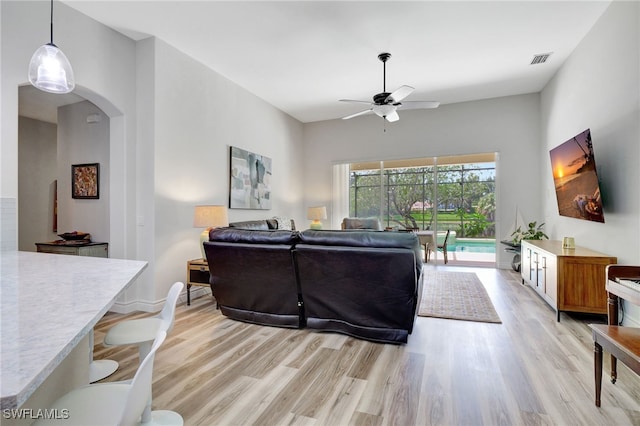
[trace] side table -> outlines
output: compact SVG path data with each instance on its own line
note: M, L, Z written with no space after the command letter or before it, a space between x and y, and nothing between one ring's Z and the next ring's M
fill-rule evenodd
M187 261L187 305L190 305L190 290L192 285L210 287L210 274L208 264L206 259L199 258L201 259L195 259Z
M436 239L434 231L430 230L425 230L421 231L417 231L416 233L418 237L420 245L425 247L425 260L427 263L430 259L430 252L435 251L437 246L436 243Z

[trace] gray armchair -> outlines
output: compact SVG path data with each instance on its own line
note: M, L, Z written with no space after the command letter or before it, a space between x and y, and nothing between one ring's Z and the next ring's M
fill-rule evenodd
M383 230L379 219L375 217L365 218L361 218L355 217L353 218L344 218L342 222L342 229L346 230L353 229L360 229L379 230L377 231Z

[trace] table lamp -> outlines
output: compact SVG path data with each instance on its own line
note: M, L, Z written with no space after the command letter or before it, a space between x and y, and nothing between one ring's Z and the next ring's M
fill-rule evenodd
M327 219L327 214L325 206L320 206L316 207L308 207L307 218L312 221L310 225L310 229L322 229L322 225L321 220Z
M203 243L208 240L209 231L214 228L228 226L228 216L227 207L224 205L200 205L195 207L194 214L194 221L193 226L197 228L206 228L200 235L200 247L203 259L206 259L206 256Z

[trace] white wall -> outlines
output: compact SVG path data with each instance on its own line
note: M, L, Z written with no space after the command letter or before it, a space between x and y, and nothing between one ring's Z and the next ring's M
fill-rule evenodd
M135 186L135 214L136 258L149 261L149 273L144 281L140 282L135 290L135 294L128 294L127 303L143 300L145 306L129 306L123 311L128 311L132 309L154 309L155 293L155 229L154 177L155 107L155 84L154 39L150 38L136 43L136 97L138 101L136 118L137 128L135 158L139 159L134 172L127 177L130 184ZM163 287L167 292L171 283L164 282Z
M145 125L139 127L139 139L147 149L144 153L153 163L144 166L153 171L153 199L148 192L142 195L147 203L142 220L148 234L152 228L155 239L154 250L156 265L155 300L165 296L169 286L175 281L184 280L187 260L201 257L199 243L200 229L193 228L193 209L198 204L228 204L229 184L229 146L236 146L273 158L272 210L229 210L229 220L263 219L278 215L292 216L298 223L303 220L302 207L302 124L161 40L151 39L139 44L138 55L147 59L138 65L151 74L143 73L147 82L140 82L139 90L152 97L153 115L144 114ZM140 185L150 189L149 183L142 176Z
M58 180L58 226L60 233L78 231L90 233L92 241L99 242L109 242L110 236L110 177L111 173L109 135L110 119L98 108L87 100L58 108L57 176ZM72 164L86 164L89 163L99 163L99 199L72 199L71 168ZM97 117L98 121L92 122L86 122L89 116Z
M306 205L331 205L332 186L331 165L336 163L369 160L382 160L492 152L499 153L496 195L497 199L496 228L499 237L506 233L514 220L516 204L523 213L525 220L541 220L539 174L540 168L539 97L536 93L474 102L445 105L433 110L400 111L400 122L385 124L378 116L368 116L347 120L335 120L306 124L304 129L305 151L305 173ZM497 254L498 267L510 269L512 256L499 250ZM331 224L335 228L340 224Z
M576 244L617 257L620 264L640 265L640 31L640 4L636 2L613 2L541 94L541 127L543 144L538 154L542 165L540 181L543 193L542 199L547 231L551 239L560 239L564 236L574 236ZM550 150L587 128L591 129L594 153L601 189L605 224L559 216L553 183L549 154ZM640 310L635 309L628 318L640 325Z
M24 117L19 117L19 160L21 165L19 169L19 209L21 216L19 227L19 233L18 250L36 252L35 242L41 242L51 241L58 238L53 229L54 213L55 182L58 178L57 173L57 128L56 124L45 122Z

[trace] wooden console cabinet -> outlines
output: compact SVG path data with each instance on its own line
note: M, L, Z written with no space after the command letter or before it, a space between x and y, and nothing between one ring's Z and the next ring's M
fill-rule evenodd
M578 247L574 249L562 249L562 241L548 240L522 240L521 245L521 270L522 282L531 286L557 313L557 321L560 321L560 311L571 312L607 314L607 293L605 289L606 277L606 265L617 263L617 258L584 248Z

